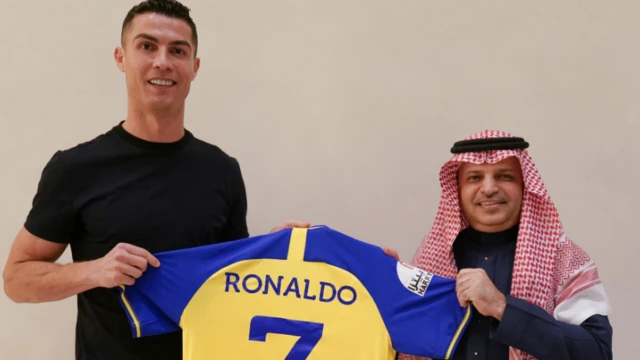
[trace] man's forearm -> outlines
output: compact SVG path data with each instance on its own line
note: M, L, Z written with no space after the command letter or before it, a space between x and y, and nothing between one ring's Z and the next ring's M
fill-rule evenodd
M41 261L25 261L11 266L4 274L4 286L5 292L9 298L18 303L35 303L56 301L64 299L95 287L95 283L92 279L92 262L84 262L65 265Z
M588 319L581 326L564 323L557 320L541 308L519 299L509 297L502 319L492 331L491 337L495 340L524 351L541 360L554 359L552 360L577 359L607 360L612 359L611 341L612 330L607 318L598 316Z

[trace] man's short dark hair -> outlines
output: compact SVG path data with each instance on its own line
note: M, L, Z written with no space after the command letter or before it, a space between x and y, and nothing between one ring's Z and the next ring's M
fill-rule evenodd
M122 40L126 30L135 17L135 16L147 13L155 13L169 17L184 20L190 26L192 33L192 41L195 49L197 49L198 43L198 38L196 26L193 20L189 15L190 9L178 1L176 0L145 0L131 8L123 21L121 34ZM197 50L193 50L195 55Z

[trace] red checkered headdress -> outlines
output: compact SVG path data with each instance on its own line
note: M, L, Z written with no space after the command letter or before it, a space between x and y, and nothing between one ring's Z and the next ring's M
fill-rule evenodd
M485 131L468 137L472 144L465 144L468 150L459 152L451 150L456 155L442 166L439 176L442 194L435 221L431 230L420 245L410 263L415 266L444 277L455 278L458 271L452 249L453 244L460 231L469 226L460 211L457 182L457 172L461 163L496 163L510 157L516 157L520 162L523 174L524 188L518 236L512 278L511 295L539 306L560 320L578 324L596 312L608 312L608 303L594 265L585 252L565 236L557 209L552 201L536 168L526 149L528 145L521 139L501 131ZM578 309L574 306L566 309L561 307L561 303L576 296L598 297L602 306L597 309ZM510 359L534 359L529 355L511 348ZM501 150L487 150L484 139L492 139L491 143L502 142ZM418 358L401 354L400 359L416 359Z

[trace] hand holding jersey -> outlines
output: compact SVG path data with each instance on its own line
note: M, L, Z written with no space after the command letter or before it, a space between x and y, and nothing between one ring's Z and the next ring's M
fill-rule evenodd
M133 285L138 278L146 271L148 265L155 267L161 266L159 260L148 251L140 247L126 243L119 243L105 256L92 262L91 281L98 287L113 288L122 285ZM311 225L307 222L290 220L282 223L272 228L270 234L291 227L306 228Z
M287 228L308 228L312 225L308 222L293 220L288 220L276 226L271 229L270 233L274 233Z
M456 281L456 292L461 306L467 306L470 302L483 316L491 316L500 321L506 305L506 296L498 290L486 273L484 269L462 269L458 274Z
M133 285L138 278L145 272L148 266L158 267L161 263L150 252L140 247L125 243L119 243L105 256L97 260L93 260L90 272L92 282L98 287L112 288L121 285Z
M384 253L398 261L400 261L399 255L396 250L387 247L383 247L383 249Z

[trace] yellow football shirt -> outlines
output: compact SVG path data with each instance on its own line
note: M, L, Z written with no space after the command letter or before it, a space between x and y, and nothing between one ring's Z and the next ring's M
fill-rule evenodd
M182 330L184 360L239 359L313 360L337 359L390 360L399 352L434 358L449 359L470 319L470 309L459 305L455 291L455 280L440 277L397 261L387 255L378 247L356 239L325 226L308 229L290 229L231 242L156 254L161 263L159 268L148 268L133 286L121 287L121 301L129 319L134 337L142 337Z

